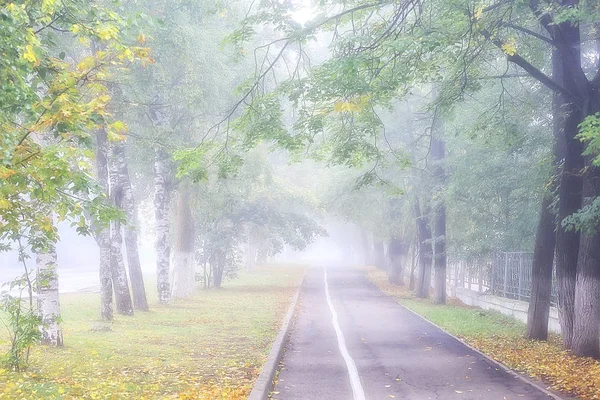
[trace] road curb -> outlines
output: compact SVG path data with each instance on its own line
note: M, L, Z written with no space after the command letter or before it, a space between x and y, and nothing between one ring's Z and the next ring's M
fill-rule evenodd
M292 300L279 332L258 378L254 385L250 394L247 400L263 400L268 399L268 395L272 388L274 379L279 366L279 362L282 356L288 334L292 325L292 321L296 308L300 293L304 283L306 275L306 270L300 284Z
M501 369L505 372L540 391L549 397L555 400L565 400L569 398L565 397L561 397L545 388L528 378L520 374L498 361L485 354L456 336L452 334L433 322L402 304L395 298L386 293L377 285L371 282L385 294L391 297L402 307L411 313L438 329L445 333L471 350L486 360L493 365Z

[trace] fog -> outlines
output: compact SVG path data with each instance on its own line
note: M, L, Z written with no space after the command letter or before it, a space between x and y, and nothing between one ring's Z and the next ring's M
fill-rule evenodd
M462 394L478 398L546 398L544 388L494 372L470 345L526 375L543 377L543 386L584 398L600 398L600 381L591 375L574 382L582 370L600 371L600 294L600 84L599 11L597 2L433 0L374 1L252 0L144 0L128 1L47 0L3 2L0 6L0 351L0 398L17 399L309 399L454 398Z

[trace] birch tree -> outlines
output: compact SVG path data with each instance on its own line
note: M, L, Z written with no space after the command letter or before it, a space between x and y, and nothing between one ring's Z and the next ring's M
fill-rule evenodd
M157 257L157 288L159 301L162 303L169 303L171 293L170 284L170 251L169 234L170 222L169 218L170 198L170 170L168 160L165 151L161 149L157 149L156 153L155 170L155 190L154 194L155 226L156 235L155 242Z
M123 258L122 249L123 245L121 220L117 219L110 222L109 234L110 240L110 267L113 287L115 295L116 308L118 313L126 315L133 315L134 310L130 292L128 278ZM124 193L118 167L118 158L115 153L116 144L112 143L109 147L109 190L108 194L113 205L121 210Z
M194 219L190 203L190 188L188 182L182 182L179 186L175 232L175 251L173 263L173 275L172 298L186 298L193 295L196 287L194 250L195 244ZM218 286L215 279L215 286L220 287L220 281Z
M61 314L60 309L57 256L54 246L50 246L46 251L37 253L36 257L37 271L36 277L37 305L38 314L42 323L41 328L42 343L49 345L59 347L63 346L63 339L62 330L59 323Z
M113 153L118 171L118 177L122 191L121 206L126 213L127 223L124 229L124 235L127 259L127 263L131 285L134 308L143 311L148 311L149 309L139 255L138 242L139 219L137 217L137 210L126 157L124 144L121 142L115 144L113 148Z

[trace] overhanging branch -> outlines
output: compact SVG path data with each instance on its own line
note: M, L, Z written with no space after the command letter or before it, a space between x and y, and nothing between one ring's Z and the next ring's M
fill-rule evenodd
M528 72L531 77L537 80L553 91L564 95L568 98L575 101L580 100L576 96L533 65L515 52L512 54L506 54L507 60L519 66L527 72ZM482 35L497 47L503 51L505 44L500 39L492 37L489 31L483 29Z

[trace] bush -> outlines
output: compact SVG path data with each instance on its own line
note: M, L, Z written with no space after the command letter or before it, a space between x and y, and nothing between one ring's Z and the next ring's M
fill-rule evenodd
M9 332L10 344L10 349L2 358L3 364L8 368L17 372L24 370L27 366L30 347L41 339L41 334L40 327L42 323L40 318L33 308L31 298L28 305L25 304L21 296L14 296L4 292L0 304L0 310L5 314L6 318L5 325ZM10 289L21 285L20 279L10 283Z

